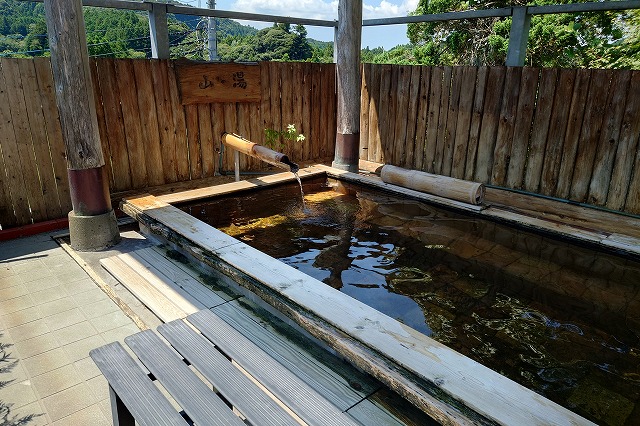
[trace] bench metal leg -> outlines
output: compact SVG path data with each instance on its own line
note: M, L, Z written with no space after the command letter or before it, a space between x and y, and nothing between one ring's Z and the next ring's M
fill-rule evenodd
M112 417L114 426L135 426L135 421L133 416L113 389L109 384L109 389L111 405Z

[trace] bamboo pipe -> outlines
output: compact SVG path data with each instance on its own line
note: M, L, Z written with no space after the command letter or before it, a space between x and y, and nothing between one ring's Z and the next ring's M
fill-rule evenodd
M286 155L272 150L243 138L237 135L224 132L222 136L222 142L227 146L243 154L260 159L260 160L278 167L290 170L292 173L296 173L299 169L298 165L290 161Z
M484 184L472 182L444 176L431 174L425 172L414 170L410 170L390 165L383 165L380 176L384 182L435 195L471 204L478 205L483 203L485 190Z

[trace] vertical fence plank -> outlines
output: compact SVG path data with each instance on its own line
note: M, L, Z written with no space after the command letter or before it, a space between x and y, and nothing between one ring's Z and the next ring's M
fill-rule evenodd
M558 69L543 69L540 80L539 92L532 133L525 173L525 189L532 192L537 192L539 188L545 152L546 142L551 120L552 108L558 73Z
M289 124L294 124L294 107L293 103L294 99L293 92L293 85L292 81L294 74L292 63L283 62L278 64L281 70L281 105L282 121L281 130L285 130ZM295 148L295 144L291 141L284 139L285 146L284 151L289 154L290 158L294 156Z
M66 150L58 115L52 71L51 72L50 61L48 58L34 58L34 64L38 81L48 141L48 148L51 159L60 208L63 215L72 209L69 187L65 149Z
M471 123L469 131L469 141L467 149L465 172L465 180L473 180L475 175L477 154L484 107L484 102L488 77L488 67L480 67L477 71L476 89L475 89Z
M151 67L153 82L155 89L156 110L160 132L159 131L160 138L161 154L165 183L172 183L177 181L176 148L171 98L167 73L168 64L166 60L151 60Z
M409 103L406 116L406 129L405 160L402 167L413 168L415 160L414 161L415 148L418 108L418 102L420 98L421 66L410 66L411 73L410 80Z
M571 98L574 91L574 86L576 71L567 69L568 70L560 70L554 101L550 127L547 140L541 181L540 192L545 195L553 196L556 190L564 146L564 142L568 124L571 103L567 101Z
M236 119L237 133L245 138L250 140L250 111L248 103L236 103ZM250 157L246 155L240 155L240 164L241 170L249 170L250 166Z
M477 156L475 170L475 180L484 183L488 183L491 175L491 169L493 165L493 156L497 134L500 111L501 111L501 102L506 71L506 67L490 67L488 73L488 79L482 115L482 123L478 143Z
M451 176L451 171L452 167L455 141L456 137L458 114L460 110L460 99L463 74L463 67L453 67L452 76L451 90L448 108L446 129L445 132L444 146L441 170L441 174L447 176Z
M69 188L65 148L65 144L59 119L56 101L52 71L50 65L50 60L47 58L34 58L34 64L38 81L48 141L47 149L53 166L53 176L56 187L61 213L63 215L70 211L72 207ZM110 164L106 167L110 170Z
M359 159L365 160L369 160L369 122L370 102L371 102L369 90L371 67L371 63L361 63L361 95L360 118L360 140Z
M261 120L263 129L274 128L273 118L271 112L271 85L270 76L271 68L269 62L260 62L261 82Z
M212 130L214 138L213 140L214 146L214 160L213 166L215 172L221 173L221 162L223 161L221 137L222 133L225 131L224 116L224 104L220 103L213 103L211 106L211 116Z
M420 71L420 78L419 99L417 113L414 148L413 161L413 168L417 170L424 170L425 158L425 153L426 133L428 113L430 84L431 82L431 67L422 66L418 67Z
M146 136L142 131L140 116L136 94L137 90L135 83L135 79L132 60L128 59L119 59L114 62L120 98L124 128L133 188L143 188L148 186L148 182L146 170L146 152L145 148L147 144Z
M292 121L295 125L298 132L304 134L304 127L305 125L303 115L305 91L304 80L304 69L305 63L293 63L293 78L292 82L293 106L293 119ZM305 142L301 142L293 141L293 162L299 162L304 160L304 148Z
M167 72L169 87L170 101L173 114L175 148L177 169L177 177L178 181L184 181L189 180L190 171L189 160L189 149L187 143L186 131L185 114L184 108L181 104L179 94L175 69L172 62L167 62Z
M368 78L369 94L369 112L368 157L368 161L381 162L382 155L380 125L379 121L380 113L381 100L380 96L381 92L380 86L381 70L381 65L371 65L369 75L364 77Z
M197 106L200 151L194 154L199 157L201 165L201 171L200 175L204 178L214 176L215 172L215 151L217 144L216 138L219 139L221 135L217 135L213 133L212 114L212 104L202 104ZM198 167L192 164L191 169L197 173ZM190 157L190 162L193 163L194 159ZM195 178L192 171L192 179Z
M444 153L447 134L447 130L449 106L451 95L451 87L453 68L449 66L444 67L444 75L439 108L440 114L438 120L437 130L436 147L434 158L434 173L441 174L442 170Z
M185 105L186 128L187 134L187 141L189 149L190 165L190 173L191 179L197 179L202 177L202 163L200 135L199 116L199 111L200 107L209 107L206 105L189 104L191 105ZM210 114L209 110L205 111Z
M129 156L127 150L125 132L123 122L122 111L120 105L120 94L115 73L114 59L100 59L96 64L98 77L100 81L100 87L103 104L107 136L109 141L109 146L114 182L113 190L118 191L124 191L132 188L132 184L131 173L129 167Z
M269 65L271 96L270 94L271 108L270 106L273 124L272 129L278 131L282 130L282 124L283 126L282 118L281 95L282 91L281 80L281 73L282 71L279 63L275 62L271 62ZM277 140L281 143L281 138Z
M631 77L631 70L617 70L613 75L606 106L606 112L595 158L592 176L589 188L588 203L603 206L606 202L613 167L613 163L617 149L623 116L624 114L628 88Z
M407 145L406 141L408 121L408 111L411 71L409 66L396 66L397 78L395 79L397 86L395 100L395 106L392 110L396 113L392 124L394 128L393 147L393 164L400 166L405 166Z
M524 175L533 117L538 91L538 85L540 70L536 68L524 67L522 71L520 82L520 89L515 121L513 132L513 140L511 144L510 159L507 172L506 186L510 188L515 188L519 189L523 187Z
M329 142L327 146L328 150L327 155L333 159L335 154L335 146L337 127L337 81L336 68L335 64L330 64L329 69L329 80L331 84L329 93L331 104L331 113L329 117L330 122L331 136Z
M103 155L105 162L105 167L110 189L115 191L115 179L113 171L113 162L111 156L111 151L104 107L100 77L98 73L98 61L94 58L89 58L89 65L94 95L94 101L97 121ZM57 103L56 105L56 115L57 113ZM66 152L65 154L65 164L66 162Z
M46 131L46 124L44 120L41 97L33 60L20 60L17 65L20 72L29 128L31 134L32 146L37 174L34 178L39 178L39 185L42 196L44 211L47 219L59 218L63 216L58 197L53 166Z
M22 80L20 75L19 62L26 60L2 58L2 67L5 78L6 86L15 136L17 157L13 158L19 160L20 167L24 179L20 185L26 189L26 198L31 213L31 217L35 222L47 219L46 209L38 174L36 162L33 151L33 144Z
M316 160L312 157L311 148L310 131L312 123L311 119L312 115L312 86L313 88L311 65L310 63L302 63L303 68L302 77L303 79L301 88L302 104L301 131L305 136L305 140L301 143L302 151L302 161Z
M223 103L224 119L224 131L231 133L239 134L237 118L237 109L235 103ZM231 149L225 149L223 159L223 171L234 171L234 155Z
M573 175L578 145L583 119L585 112L585 106L590 84L591 70L585 69L577 70L573 93L571 97L571 107L569 113L567 128L564 139L564 145L556 189L555 196L559 198L568 198L570 192L572 176Z
M399 78L400 74L398 65L391 65L389 76L389 99L387 107L387 111L385 127L386 131L385 139L386 147L383 147L387 164L388 163L397 165L395 157L395 146L396 140L395 136L396 128L396 118L398 111L398 99L400 95L400 85Z
M14 225L23 225L31 222L31 218L22 169L20 165L20 159L11 111L11 105L5 77L7 59L0 59L0 149L2 156L2 169L0 173L2 180L0 184L3 188L3 199L10 198L10 203L0 205L0 224L3 228Z
M144 155L146 162L146 168L148 183L151 186L156 186L165 183L164 177L161 141L156 103L155 89L151 66L151 62L147 60L135 60L133 63L134 74L137 91L137 98L142 132L145 137Z
M311 122L310 141L311 154L314 159L319 159L320 157L321 131L320 133L321 121L322 84L321 77L321 64L311 64L311 91L311 105L312 109Z
M589 94L585 106L585 112L579 141L575 166L571 184L570 199L581 202L585 202L587 197L590 179L597 148L598 141L605 112L605 103L602 99L606 99L610 84L611 76L611 71L603 70L593 70L591 76L591 83L589 87Z
M380 131L380 162L391 162L391 157L390 148L392 139L388 135L393 132L390 128L394 123L389 120L390 115L391 101L390 97L392 68L391 65L386 65L382 65L380 76L380 85L379 102L380 106L378 110L378 124Z
M436 149L438 134L438 122L440 115L440 108L443 88L444 68L440 67L433 67L431 70L431 79L429 95L429 106L427 118L425 150L423 164L423 170L432 173L434 172Z
M468 66L462 68L461 87L459 101L459 105L455 136L453 143L453 150L450 176L460 179L464 179L466 158L468 147L475 89L477 68Z
M491 183L495 185L504 186L507 178L508 167L513 139L516 115L520 89L522 71L522 67L508 67L506 74L505 87L503 92L502 101L495 146L493 156L493 163L491 177Z
M640 71L636 70L631 77L619 138L611 180L609 184L609 194L606 205L609 209L619 210L623 209L627 195L627 191L630 187L634 157L633 153L639 153L638 148L640 129ZM640 170L636 169L636 174L640 173ZM639 194L635 194L636 199Z

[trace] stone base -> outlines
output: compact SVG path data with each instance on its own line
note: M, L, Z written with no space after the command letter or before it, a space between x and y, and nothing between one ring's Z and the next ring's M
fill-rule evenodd
M112 210L107 213L95 216L82 216L76 215L72 210L68 215L71 246L74 250L83 251L99 251L117 244L120 240L119 230L117 224L117 220L114 211Z
M357 173L359 172L359 168L358 163L354 164L342 164L335 161L333 161L331 165L331 167L341 170L347 171L350 172Z

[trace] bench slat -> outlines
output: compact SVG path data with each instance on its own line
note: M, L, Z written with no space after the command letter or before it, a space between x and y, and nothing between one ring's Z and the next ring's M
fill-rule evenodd
M184 363L180 357L151 330L146 330L125 338L127 344L157 379L166 389L195 423L203 425L208 424L236 426L244 426L244 424L214 392Z
M159 326L158 330L184 358L188 360L223 396L253 424L264 425L299 425L299 423L280 406L216 349L211 342L196 332L182 320L178 320Z
M119 342L114 342L90 351L91 357L115 392L136 420L139 425L160 426L187 425L185 419L179 414L146 374L126 351Z
M272 325L271 321L265 321L255 317L248 316L244 307L239 306L239 302L235 301L210 309L213 312L280 363L287 366L287 368L343 411L356 404L368 395L376 391L382 385L363 374L359 374L353 369L349 372L344 372L343 362L336 357L332 359L334 365L327 365L318 359L327 355L318 351L310 352L314 349L313 345L306 345L290 341L276 329ZM358 391L351 386L351 382L357 385Z
M282 365L228 324L212 312L208 310L202 310L187 317L188 321L195 325L202 333L218 347L298 415L309 425L356 425L360 424L343 412Z

